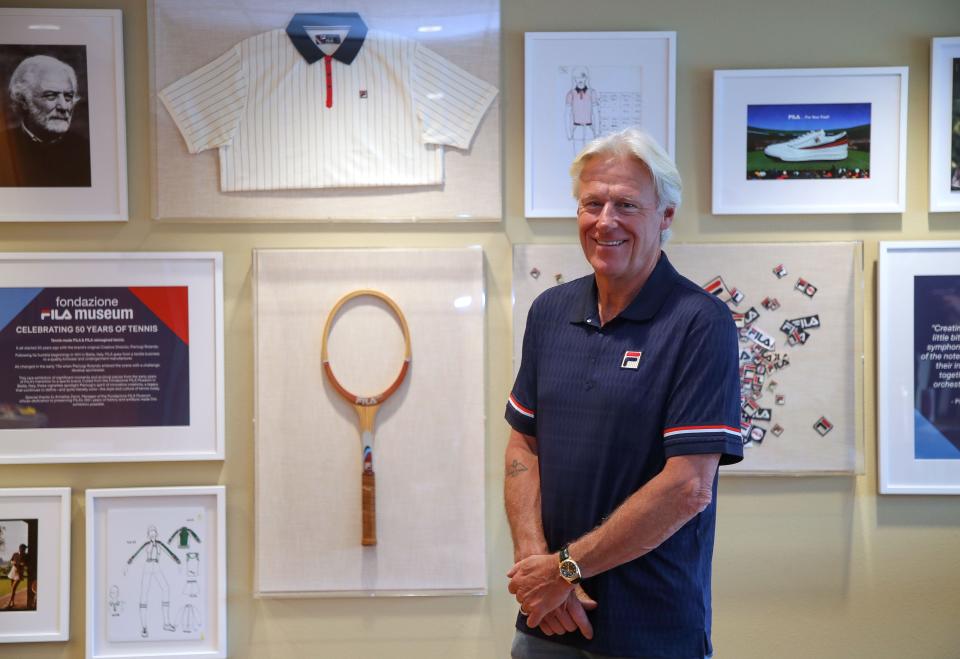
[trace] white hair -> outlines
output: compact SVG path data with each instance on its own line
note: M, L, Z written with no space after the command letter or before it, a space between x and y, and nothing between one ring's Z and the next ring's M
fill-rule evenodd
M77 78L74 69L69 65L53 57L46 55L35 55L22 60L11 76L8 87L9 95L15 106L22 107L29 92L29 87L34 84L39 74L45 71L58 68L67 72L76 91L77 87Z

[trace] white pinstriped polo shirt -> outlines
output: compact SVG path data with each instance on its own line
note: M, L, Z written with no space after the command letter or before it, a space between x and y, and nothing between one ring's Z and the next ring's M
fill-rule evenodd
M357 13L296 14L287 27L249 37L213 61L162 89L160 98L178 126L191 154L214 148L219 150L221 191L236 191L347 187L436 185L443 183L443 146L467 149L483 116L498 90L414 41L388 32L369 30Z

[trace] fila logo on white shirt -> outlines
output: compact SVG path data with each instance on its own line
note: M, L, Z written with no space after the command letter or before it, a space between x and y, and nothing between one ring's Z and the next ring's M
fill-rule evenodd
M641 351L626 351L621 362L621 368L628 369L637 370L639 365L640 360L642 353Z

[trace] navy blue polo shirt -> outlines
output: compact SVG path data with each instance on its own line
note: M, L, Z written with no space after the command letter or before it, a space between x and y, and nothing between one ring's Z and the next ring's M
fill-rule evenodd
M720 453L722 465L742 460L737 332L727 305L677 273L663 253L647 283L627 308L601 328L599 321L595 280L592 275L549 289L534 301L527 319L521 366L506 408L506 420L515 430L537 438L543 528L551 552L594 529L626 499L662 470L669 456ZM590 642L577 631L547 639L602 654L629 657L702 657L711 653L711 569L716 513L716 482L712 503L651 553L584 581L583 588L600 604L589 616L596 634ZM517 629L545 638L538 629L530 629L518 615Z

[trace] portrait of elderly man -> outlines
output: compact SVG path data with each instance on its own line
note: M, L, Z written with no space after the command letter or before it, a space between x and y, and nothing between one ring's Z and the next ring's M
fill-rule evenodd
M505 456L505 507L513 538L515 563L508 573L508 589L520 604L512 655L515 659L644 657L700 659L711 656L711 569L715 529L718 466L742 460L737 330L727 306L676 271L662 248L681 201L681 176L669 156L646 133L629 129L590 142L576 158L571 169L581 246L594 274L548 289L535 300L527 317L521 364L504 412L511 429Z
M75 110L82 100L76 71L73 66L51 55L39 54L23 58L12 71L6 86L5 125L0 133L0 187L89 187L91 183L90 149L86 125L81 129L75 126Z

